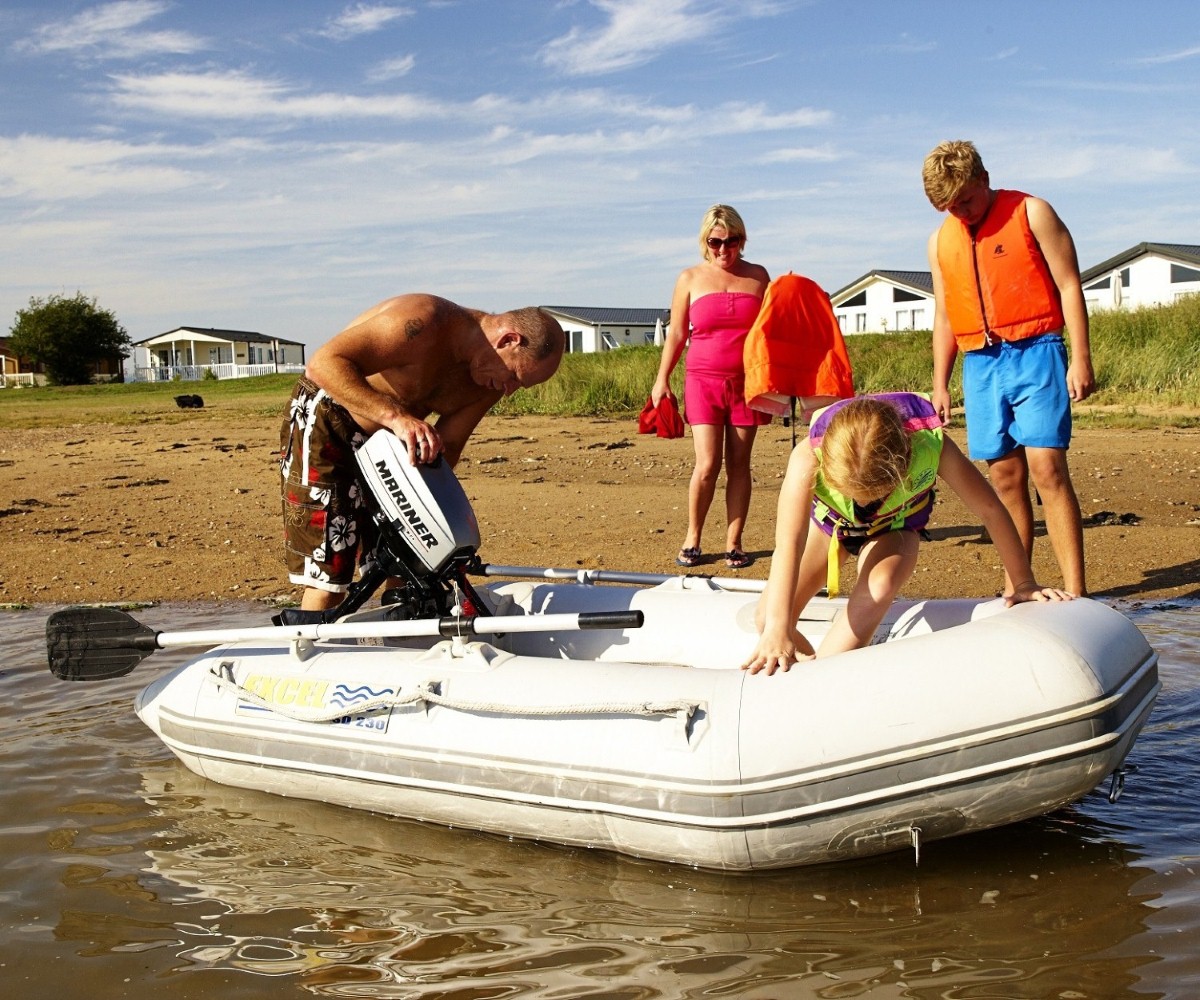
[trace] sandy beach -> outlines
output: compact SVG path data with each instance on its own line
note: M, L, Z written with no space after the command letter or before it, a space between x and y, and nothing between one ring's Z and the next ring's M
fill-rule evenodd
M276 420L224 415L220 408L205 408L176 423L4 430L0 448L0 604L242 600L287 601L299 593L285 580L280 539ZM638 434L636 420L489 416L475 433L458 471L480 521L482 559L493 564L603 568L672 573L686 524L687 485L693 460L691 439L668 441ZM1141 602L1200 597L1200 429L1078 430L1071 451L1071 465L1084 516L1089 584L1094 595ZM1003 583L998 560L972 517L952 494L942 492L907 597L991 596ZM756 561L740 575L765 578L768 573L778 492L792 431L777 423L761 431L754 457L755 491L744 544ZM719 489L703 542L706 554L723 549L724 495ZM1045 537L1036 545L1034 567L1043 584L1060 583ZM723 561L713 554L692 572L729 575ZM950 433L962 445L961 426Z

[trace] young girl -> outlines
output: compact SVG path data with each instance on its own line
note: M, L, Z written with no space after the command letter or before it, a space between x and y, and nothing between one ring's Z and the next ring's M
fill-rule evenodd
M928 398L910 393L888 393L834 403L814 416L808 437L792 451L778 503L776 542L769 578L758 607L759 642L742 667L752 672L788 670L793 662L861 647L870 641L892 601L915 569L920 535L932 509L935 479L940 476L982 521L996 547L1010 579L1017 582L1005 603L1071 600L1072 594L1037 583L1014 524L989 484L950 439L943 437L939 418ZM826 582L831 597L837 595L839 570L848 555L858 556L858 577L843 614L836 618L817 653L796 628L797 619L808 602Z

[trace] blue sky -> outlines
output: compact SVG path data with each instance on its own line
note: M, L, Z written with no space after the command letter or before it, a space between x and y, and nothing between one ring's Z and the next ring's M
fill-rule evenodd
M776 274L797 270L833 291L873 268L925 269L925 239L940 220L920 189L920 161L944 138L973 138L995 182L1048 198L1073 232L1084 268L1144 240L1200 244L1200 133L1194 123L1200 92L1200 11L1192 0L978 3L811 0L402 0L345 4L307 0L125 0L109 3L7 0L0 9L0 241L0 333L32 296L84 293L114 312L135 341L185 324L245 329L319 345L364 308L399 291L428 291L489 311L531 304L667 307L676 274L697 259L696 233L703 211L717 200L737 206L749 228L748 256Z

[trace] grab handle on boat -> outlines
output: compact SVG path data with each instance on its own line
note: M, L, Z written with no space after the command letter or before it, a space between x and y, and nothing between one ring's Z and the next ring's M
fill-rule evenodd
M1138 766L1134 764L1122 764L1112 774L1112 779L1107 797L1110 804L1115 804L1124 792L1126 775L1138 772Z

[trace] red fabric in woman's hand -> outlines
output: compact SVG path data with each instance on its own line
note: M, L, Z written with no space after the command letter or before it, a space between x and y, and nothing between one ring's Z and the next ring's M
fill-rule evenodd
M652 398L648 398L639 416L639 433L645 434L656 433L658 437L671 439L684 437L684 424L674 397L665 394L656 409L653 404Z

